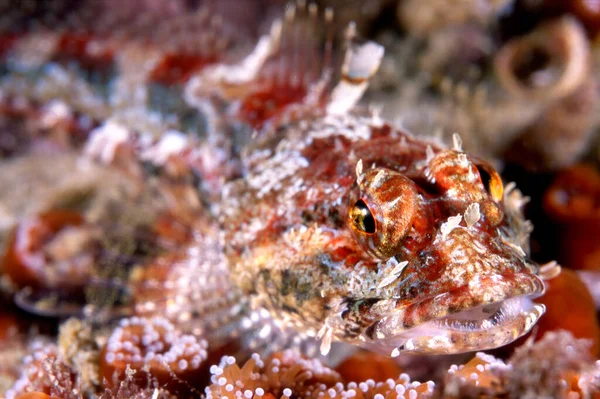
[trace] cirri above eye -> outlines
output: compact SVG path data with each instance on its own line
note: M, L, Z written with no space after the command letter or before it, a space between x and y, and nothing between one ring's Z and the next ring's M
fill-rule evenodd
M405 237L409 231L415 217L418 198L414 182L400 173L384 168L375 168L362 173L357 178L359 187L351 194L348 219L355 238L365 250L378 257L384 259L397 254Z

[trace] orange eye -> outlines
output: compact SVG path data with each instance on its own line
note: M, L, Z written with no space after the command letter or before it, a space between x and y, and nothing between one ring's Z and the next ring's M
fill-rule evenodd
M484 163L477 163L475 165L479 173L480 178L486 190L496 202L500 202L503 197L503 184L501 178L491 165L488 165Z
M354 228L359 231L366 234L374 234L376 231L376 224L373 215L368 207L365 202L361 199L359 199L350 210L350 218Z

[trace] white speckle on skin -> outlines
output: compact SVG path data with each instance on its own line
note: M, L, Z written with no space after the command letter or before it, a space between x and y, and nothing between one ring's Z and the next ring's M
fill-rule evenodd
M441 224L440 231L443 237L447 237L452 231L453 230L459 226L462 220L462 215L458 214L459 215L449 217L447 221L447 222Z
M460 154L458 154L457 160L457 164L465 169L469 167L470 163L468 158L466 154L462 153Z
M371 105L370 104L369 109L371 112L371 124L375 127L381 127L384 125L384 121L381 117L382 109L383 111L383 106L381 105Z
M317 334L317 338L321 338L320 353L324 356L328 354L330 350L333 336L333 329L329 326L326 323Z
M426 162L430 162L435 156L435 154L432 147L429 145L427 145L426 150Z
M467 229L472 227L479 221L481 217L479 205L478 203L471 203L473 204L469 205L464 214L464 218L467 225Z
M378 171L370 185L373 189L377 189L381 187L381 186L385 181L384 179L385 175L385 171L382 169Z
M364 179L363 176L363 163L362 159L359 159L356 165L355 171L356 173L357 182L359 185L360 186Z
M282 151L277 153L266 162L262 163L260 167L252 177L247 179L250 187L258 191L256 195L259 199L263 197L273 190L281 189L282 182L286 179L297 174L300 169L305 168L309 166L308 160L300 155L299 151Z
M44 128L51 128L55 126L60 122L66 120L72 116L71 108L63 101L59 100L53 100L43 108L43 114L41 118L40 123Z
M383 280L378 284L377 288L383 288L392 283L398 278L404 269L408 264L408 261L404 261L395 265L395 266ZM394 260L396 259L394 258L390 258Z
M173 130L165 132L156 145L152 146L141 153L141 159L152 161L156 164L161 165L165 164L171 155L177 155L184 151L189 144L188 141L188 136L181 132Z
M87 143L84 152L93 158L97 158L103 163L108 164L112 162L115 156L118 147L130 141L130 131L120 124L112 120L108 120L101 126L93 130L90 134L90 138Z
M462 147L463 143L462 139L458 133L454 133L452 136L453 144L453 149L456 151L462 151Z

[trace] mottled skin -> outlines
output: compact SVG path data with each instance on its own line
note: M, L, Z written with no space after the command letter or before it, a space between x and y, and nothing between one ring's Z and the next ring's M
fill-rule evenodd
M367 117L326 115L309 122L288 126L281 136L267 140L248 151L245 158L246 177L229 185L225 193L221 219L234 282L252 296L254 307L265 307L275 318L307 335L322 337L321 352L327 352L332 339L350 342L396 354L395 348L410 352L452 353L493 347L508 343L526 332L543 312L543 307L533 307L518 298L539 296L545 287L524 251L529 225L524 224L513 200L503 198L501 180L490 166L461 152L417 139L406 132Z
M184 211L186 226L193 230L193 260L184 271L177 302L171 296L174 290L163 290L148 309L161 312L162 303L173 304L169 313L197 315L213 328L224 328L223 336L232 331L257 344L249 330L260 327L257 338L284 341L265 326L293 330L293 337L321 337L321 352L326 354L333 339L375 348L396 356L401 348L405 352L450 353L498 347L527 332L544 310L524 299L542 294L545 286L526 256L529 227L518 210L522 199L516 191L504 194L499 176L490 166L461 152L458 144L452 150L416 138L373 117L346 112L345 94L362 93L374 69L369 60L377 46L365 46L345 60L341 90L330 92L330 41L321 52L312 52L312 43L321 36L306 28L306 37L284 38L295 31L277 24L245 58L231 57L238 62L228 63L227 46L210 38L227 36L218 29L207 28L209 44L189 53L184 50L189 31L181 36L182 43L163 32L170 45L133 40L99 40L101 51L89 52L90 45L111 25L106 21L93 36L80 36L77 29L58 34L42 30L46 57L37 57L40 44L28 37L1 36L0 54L36 78L29 82L12 70L2 82L1 112L38 123L46 133L46 116L56 114L55 107L37 107L55 100L69 112L58 118L57 138L48 133L50 143L85 145L87 156L118 167L143 183L163 175L160 185L174 211ZM216 240L220 230L210 222L205 229L198 228L197 215L204 204L219 220L225 251L224 259ZM11 156L30 145L29 141L11 140L1 153ZM154 31L151 18L130 33L134 39ZM207 18L198 10L189 16L201 32ZM64 60L76 59L84 74L66 69ZM315 8L306 11L311 26L317 26ZM287 12L284 22L294 24L293 12ZM174 19L162 27L179 26L182 21ZM251 140L238 164L238 152ZM297 64L297 59L316 61Z

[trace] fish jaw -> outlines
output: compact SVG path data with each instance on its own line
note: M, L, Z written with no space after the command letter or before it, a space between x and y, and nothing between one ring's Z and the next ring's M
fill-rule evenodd
M528 332L543 314L545 310L544 305L534 303L532 299L543 294L545 288L542 280L536 275L524 273L494 274L479 277L466 285L445 293L405 306L400 305L401 301L392 299L384 300L373 307L390 313L368 327L359 339L368 348L393 356L403 353L420 354L452 354L496 348L508 344Z

